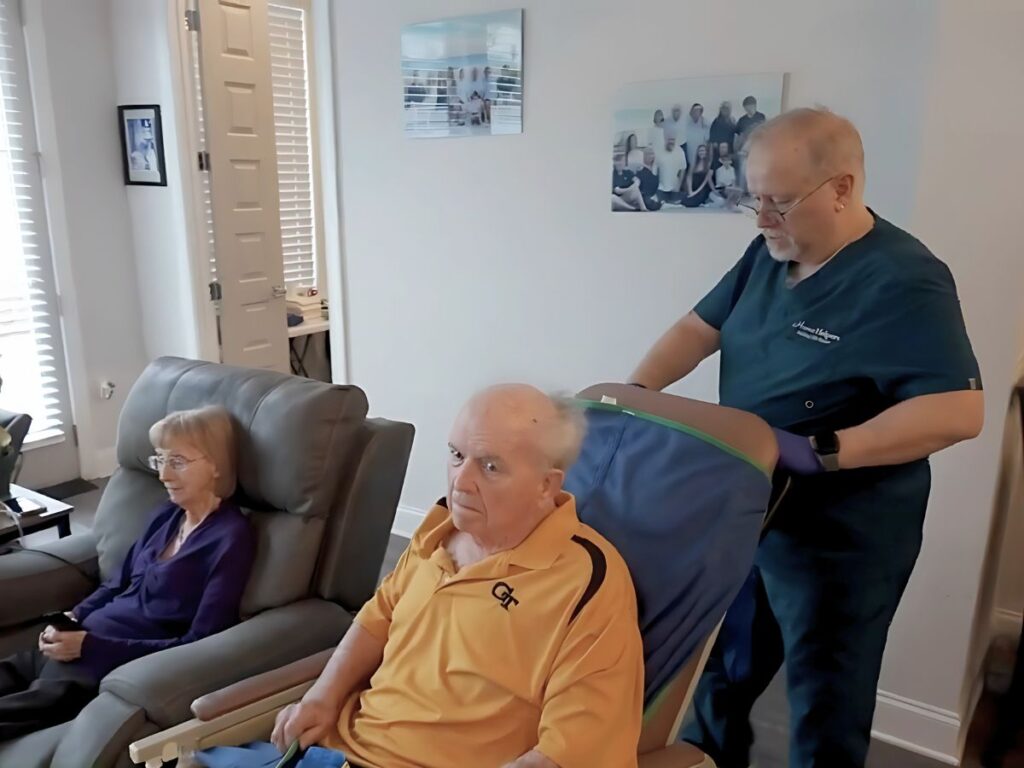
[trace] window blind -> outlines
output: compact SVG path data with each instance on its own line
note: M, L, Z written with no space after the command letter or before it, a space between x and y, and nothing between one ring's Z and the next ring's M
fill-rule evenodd
M0 408L33 416L28 442L63 437L68 427L63 407L65 382L63 353L39 168L23 34L16 0L0 0L0 377L4 378L0 395Z
M314 181L313 174L309 63L307 53L309 11L300 3L272 3L268 4L268 12L274 119L276 138L282 241L285 282L290 285L317 286L317 266Z

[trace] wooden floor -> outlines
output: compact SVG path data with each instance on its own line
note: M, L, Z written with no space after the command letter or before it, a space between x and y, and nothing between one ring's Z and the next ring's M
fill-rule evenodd
M756 740L752 756L756 768L786 768L788 764L787 758L789 733L788 720L789 712L785 694L784 674L780 673L755 706L751 718ZM937 768L946 764L901 749L873 739L867 761L867 768Z
M788 706L786 700L783 676L781 672L755 706L752 715L752 722L757 739L752 757L755 768L787 768L788 735ZM867 768L944 768L947 764L874 740L868 756ZM979 706L969 737L963 768L996 768L992 766L982 766L978 756L981 750L979 745L985 743L995 715L995 705L989 696ZM381 573L381 578L391 571L408 543L406 539L392 534ZM1001 768L1024 768L1024 745L1018 745L1018 749L1008 757Z

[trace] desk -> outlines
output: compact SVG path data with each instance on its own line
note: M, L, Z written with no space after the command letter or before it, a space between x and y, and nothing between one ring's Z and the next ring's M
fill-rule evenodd
M11 490L12 500L5 503L11 508L17 510L17 501L26 500L34 503L43 509L22 513L19 517L23 531L26 534L57 526L59 538L68 537L71 532L69 516L73 510L73 506L12 483ZM19 533L16 525L5 512L0 512L0 544L18 538Z
M329 331L329 321L325 318L311 320L307 320L301 324L289 327L288 331L290 352L290 366L293 374L309 378L309 375L305 367L305 360L310 342L310 337L314 334Z

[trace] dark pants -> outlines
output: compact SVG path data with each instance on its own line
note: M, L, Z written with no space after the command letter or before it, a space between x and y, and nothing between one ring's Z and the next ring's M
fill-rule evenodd
M16 654L0 661L0 742L73 719L97 694L98 686L71 666L50 660L36 649Z
M748 643L734 643L747 656L736 663L737 647L729 647L729 639L724 633L714 647L695 694L693 718L682 731L681 738L699 746L722 768L747 768L754 736L749 721L751 708L785 661L791 725L789 768L863 768L868 750L879 672L888 629L910 574L891 577L862 568L809 567L806 560L800 567L755 567L752 603L746 617Z

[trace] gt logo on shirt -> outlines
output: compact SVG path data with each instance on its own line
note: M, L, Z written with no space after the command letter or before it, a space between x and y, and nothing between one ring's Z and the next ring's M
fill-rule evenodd
M519 600L513 597L513 588L504 582L499 581L492 586L491 594L498 600L501 607L508 611L511 605L519 605Z
M840 336L833 333L822 327L810 327L802 320L793 323L792 327L796 330L796 334L801 337L821 344L828 345L841 340Z

